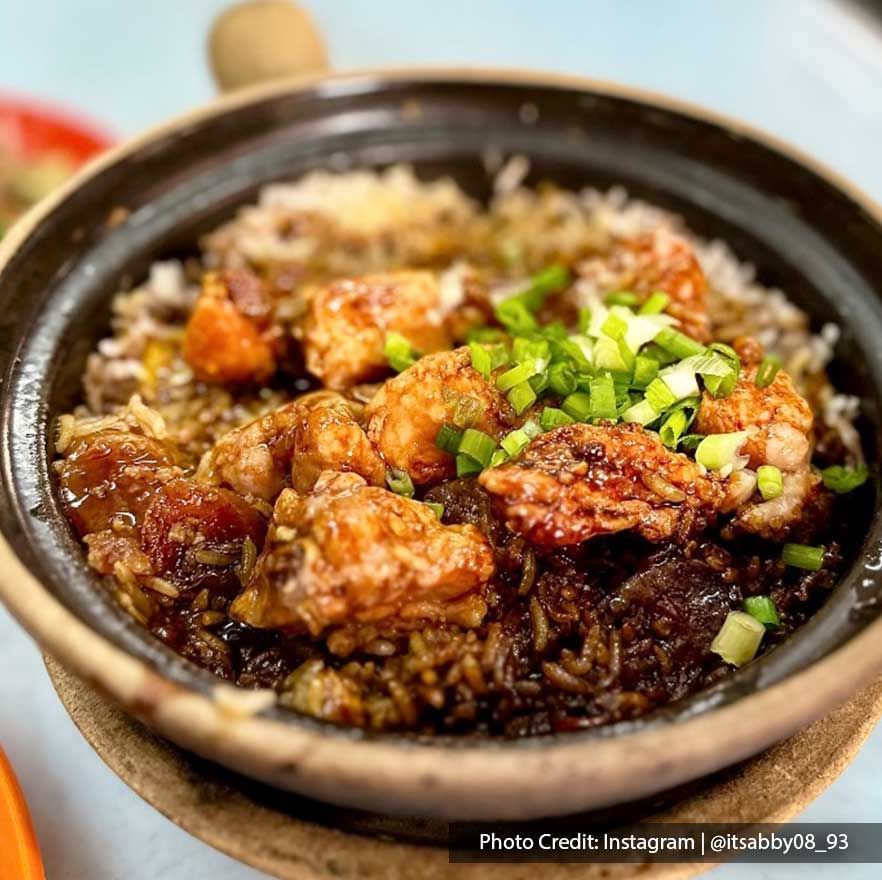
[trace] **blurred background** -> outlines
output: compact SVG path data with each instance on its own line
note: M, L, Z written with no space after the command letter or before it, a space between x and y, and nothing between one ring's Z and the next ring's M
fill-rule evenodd
M792 142L855 181L882 202L882 3L851 0L630 0L447 0L443 3L408 0L315 0L306 4L325 39L333 68L448 63L543 68L622 82L675 95L743 119ZM97 131L119 139L210 99L218 92L207 63L206 41L213 20L229 4L221 0L153 0L143 3L97 0L0 0L0 20L5 37L0 59L0 96L32 96L84 116ZM83 742L52 692L36 649L0 609L0 666L15 671L0 687L0 738L27 794L50 880L197 878L251 880L260 876L188 837L123 786ZM882 730L877 732L855 762L804 817L819 820L882 821ZM719 880L842 876L837 866L754 866L726 866L712 875ZM878 876L878 866L849 866L848 877L862 880Z

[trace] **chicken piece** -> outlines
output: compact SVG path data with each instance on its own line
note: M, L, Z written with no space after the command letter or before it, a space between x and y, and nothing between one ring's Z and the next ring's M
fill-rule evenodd
M424 354L452 347L451 339L445 327L438 283L433 275L424 271L399 271L338 280L326 286L310 290L307 295L307 312L301 329L307 369L329 387L339 389L381 377L389 370L384 349L387 332L395 332L407 338L415 350Z
M290 480L299 492L309 491L322 471L329 469L360 474L373 484L384 485L385 465L368 440L356 417L361 407L332 392L323 391L308 394L224 435L215 446L210 457L208 471L213 478L228 485L241 494L272 501Z
M62 499L69 519L81 536L106 530L114 525L139 526L154 495L164 483L182 473L176 462L174 450L167 444L157 439L126 430L106 429L89 434L75 441L66 451L64 460L57 465Z
M593 291L601 295L617 291L632 291L644 300L655 291L665 292L671 298L666 312L679 321L682 332L701 342L710 342L710 321L708 311L708 283L689 242L662 227L638 237L620 242L607 254L584 261L578 267L579 276L591 285Z
M517 461L481 472L479 483L493 496L509 527L535 545L551 548L577 544L596 536L631 529L652 542L692 533L700 521L712 518L726 491L718 480L701 473L699 466L683 455L671 452L655 437L634 424L575 424L552 430L535 438Z
M740 453L749 457L750 466L755 468L763 464L773 465L785 470L798 470L809 461L813 414L808 404L795 389L788 374L780 369L772 383L765 388L758 388L755 383L757 368L754 363L744 367L733 392L727 397L718 399L705 392L692 429L701 434L710 434L747 431L749 435Z
M391 620L406 626L416 620L454 620L463 625L477 626L487 609L478 592L495 572L490 545L473 525L444 526L427 505L369 485L357 475L324 472L310 495L302 496L290 489L283 492L276 503L273 528L250 584L231 606L231 616L255 627L288 628L317 636L330 626Z
M185 588L206 587L219 592L232 592L240 586L237 571L242 559L244 541L249 538L258 550L262 546L266 530L266 520L243 499L229 490L204 485L192 479L180 478L168 482L157 492L145 514L141 535L141 544L156 573Z
M365 409L368 437L390 467L407 471L415 484L426 484L452 476L455 472L454 458L436 446L437 434L443 424L457 422L457 412L472 411L475 417L473 426L497 439L511 428L515 421L515 413L505 396L472 367L469 349L461 348L454 351L440 352L426 357L384 384Z
M186 327L183 343L183 355L198 380L218 384L259 383L265 381L277 370L277 342L273 339L277 331L268 324L269 304L258 279L243 270L230 270L222 274L208 272L203 279L201 292Z
M758 535L764 538L781 541L791 537L796 530L811 536L813 515L829 502L829 494L823 489L821 475L807 466L797 471L784 474L782 494L776 498L768 501L755 500L740 506L732 525L735 530Z

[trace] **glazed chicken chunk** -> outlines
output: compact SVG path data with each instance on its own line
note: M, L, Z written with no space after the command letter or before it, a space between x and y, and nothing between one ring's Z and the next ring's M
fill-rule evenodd
M514 424L515 414L505 396L472 367L469 349L462 348L427 356L382 386L365 410L368 436L390 467L407 471L415 484L426 484L452 476L455 472L454 458L436 446L437 433L445 423L460 424L462 415L468 415L472 426L498 439Z
M361 408L334 392L321 391L306 395L230 432L220 439L210 454L208 469L209 477L230 486L238 492L272 501L289 482L300 492L310 491L321 472L328 469L359 474L374 485L384 485L385 467L356 418Z
M483 472L478 481L493 497L508 527L535 545L550 548L577 544L599 535L630 530L653 542L689 533L700 523L712 517L725 495L721 482L702 473L700 467L685 456L670 451L654 436L636 425L603 423L596 425L578 423L557 428L535 438L518 460Z
M423 271L399 271L338 280L307 292L307 312L300 331L308 370L330 388L339 389L381 377L388 369L384 348L387 333L394 332L404 336L415 350L423 354L449 348L452 342L445 327L438 283L431 273Z
M416 620L452 620L463 625L477 626L486 611L479 589L495 574L492 551L484 535L471 525L444 526L429 506L368 484L360 475L324 472L308 496L286 489L275 505L273 527L250 584L231 606L231 615L255 627L288 628L318 635L331 626L395 620L405 625Z
M183 355L198 380L220 384L233 384L265 381L276 371L280 342L277 337L278 330L269 323L269 304L261 280L245 270L228 270L222 273L207 273L203 278L202 289L186 327L183 343Z
M635 292L643 301L656 291L664 292L671 298L665 312L678 320L682 331L698 341L705 342L710 340L710 322L708 312L708 282L688 241L662 227L651 232L619 243L607 254L584 261L579 265L578 270L583 285L587 283L591 291L601 295L617 291Z

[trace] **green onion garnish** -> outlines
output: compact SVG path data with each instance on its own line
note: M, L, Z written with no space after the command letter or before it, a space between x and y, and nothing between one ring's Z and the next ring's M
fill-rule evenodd
M624 345L624 357L621 345L623 340L616 340L606 335L601 335L595 341L592 352L594 365L599 369L620 372L626 372L630 370L628 359L633 357Z
M521 414L537 400L537 391L534 390L529 381L526 381L514 386L509 392L507 396L509 401L517 414Z
M697 434L688 434L681 437L679 445L682 449L692 450L696 449L704 439L705 435Z
M468 331L467 338L467 342L490 343L501 343L505 341L507 337L504 331L499 328L487 326L473 327Z
M564 397L576 391L577 385L575 374L569 365L565 363L555 363L550 366L548 370L548 388L555 394L561 397Z
M390 490L396 494L407 497L413 497L414 493L414 485L408 472L400 469L389 469L386 473L386 481Z
M545 407L540 416L540 425L545 432L561 426L574 423L574 418L561 409L550 407Z
M619 314L611 312L604 322L601 328L601 332L605 335L616 340L622 339L627 331L628 327L627 321Z
M839 494L843 494L852 491L865 483L868 477L868 469L864 464L855 468L851 468L839 465L834 465L821 470L824 486Z
M604 302L606 306L612 306L617 305L632 308L637 305L639 298L635 293L627 291L617 291L609 294L605 297Z
M736 455L748 436L747 432L737 432L709 435L703 438L696 449L695 460L709 470L718 471L734 465Z
M665 350L655 343L650 343L643 348L641 353L645 356L657 361L660 366L666 366L675 362L679 359Z
M705 353L705 346L682 333L670 327L663 327L655 337L654 342L677 359L681 359Z
M718 655L726 662L735 666L741 666L754 659L765 632L765 627L752 616L743 612L733 611L728 614L721 628L710 646L710 650Z
M480 430L469 428L463 432L458 451L460 457L465 455L477 462L483 467L487 466L497 445L493 438Z
M670 413L662 424L659 430L659 435L662 442L665 446L671 449L676 449L681 436L686 429L688 425L689 418L684 410L680 409Z
M502 439L500 445L510 458L515 458L528 446L532 439L528 433L522 429L518 429L511 432Z
M762 497L765 501L769 501L779 497L782 493L783 489L783 477L779 467L768 465L761 465L757 471L757 486Z
M517 298L511 298L501 303L495 310L495 318L513 334L523 334L535 331L539 327L536 320L523 301Z
M768 355L762 359L757 371L755 381L756 388L767 388L774 380L781 367L780 359L773 355Z
M653 407L657 413L663 412L676 402L676 398L667 385L659 377L650 382L645 391L645 398Z
M590 391L590 415L593 420L607 419L616 420L617 414L615 387L612 375L605 373L592 378L589 383Z
M435 514L439 520L443 517L444 511L444 504L435 502L424 502Z
M458 452L460 443L462 438L462 432L448 424L444 424L439 430L435 442L436 446L444 451L454 455Z
M653 359L640 354L636 356L634 364L633 385L636 388L645 388L657 377L659 370L659 363Z
M542 433L542 428L534 419L529 419L522 424L521 430L525 432L530 439L533 439Z
M490 353L480 344L476 342L470 342L469 346L471 358L471 364L474 369L482 375L485 380L489 380L492 366Z
M570 274L566 267L556 264L547 267L530 278L529 287L524 291L517 295L531 311L536 311L542 306L546 297L550 294L566 288L570 281Z
M508 461L508 454L502 448L497 448L491 457L488 467L493 468L497 467Z
M462 454L456 455L456 472L458 477L469 476L481 472L483 469L482 465L469 456Z
M780 619L774 602L769 596L754 596L744 599L744 608L747 613L761 624L768 628L772 628L780 625Z
M494 344L487 350L490 357L491 365L491 371L509 362L509 353L504 344Z
M825 547L790 543L785 543L782 549L782 560L786 565L807 570L816 571L822 568L825 551Z
M534 374L535 370L533 364L520 363L504 372L497 378L496 383L498 390L504 393L517 385L527 381Z
M575 420L580 422L584 422L589 418L591 411L590 395L583 392L576 392L567 396L561 403L561 409Z
M670 303L670 297L665 293L661 291L657 291L652 293L646 301L639 307L638 313L644 315L658 314L663 312Z
M401 372L412 366L420 357L405 337L395 332L390 332L386 334L384 346L384 354L390 366L397 372Z
M643 399L625 409L622 415L622 420L629 423L637 423L646 426L657 420L659 416L659 414L648 400Z

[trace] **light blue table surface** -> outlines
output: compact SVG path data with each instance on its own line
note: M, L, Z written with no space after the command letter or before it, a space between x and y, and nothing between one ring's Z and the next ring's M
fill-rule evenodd
M565 2L552 0L452 0L433 2L315 0L309 4L327 37L336 68L387 64L465 63L545 68L629 83L679 96L742 118L795 143L847 175L882 202L882 28L855 8L825 0L754 0ZM179 880L241 880L262 877L189 837L140 800L109 771L83 741L52 692L35 645L0 610L0 741L11 757L31 805L50 880ZM212 16L226 4L215 0L0 0L0 26L4 36L0 62L0 90L23 91L78 107L122 136L212 98L213 88L204 60L204 40ZM804 815L815 820L882 821L882 730L877 730L852 766ZM728 866L715 870L716 880L879 877L880 866Z

